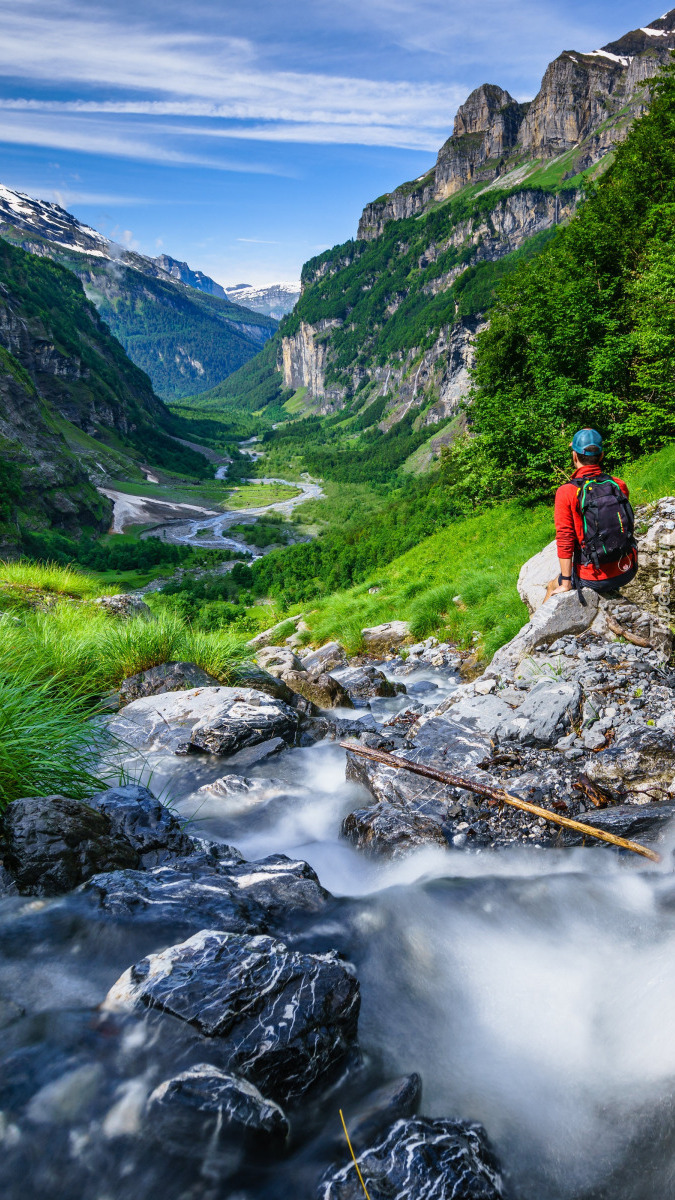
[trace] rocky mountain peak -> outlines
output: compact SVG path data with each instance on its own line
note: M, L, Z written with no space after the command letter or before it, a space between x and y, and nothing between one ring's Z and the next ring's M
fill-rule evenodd
M458 110L454 123L453 137L458 138L468 134L486 133L490 129L497 114L508 105L517 103L513 97L505 90L494 84L484 84L474 90Z
M565 50L549 64L536 97L529 103L519 103L505 90L494 84L484 84L474 90L458 111L451 136L440 149L435 167L420 179L405 184L366 207L359 225L358 238L368 240L380 235L387 222L418 215L433 204L444 201L467 186L483 183L488 187L499 178L499 188L523 187L531 176L536 187L547 162L567 156L570 161L561 166L562 180L571 179L605 159L625 136L633 119L644 112L649 102L649 82L670 59L675 46L675 8L644 27L635 30L595 51Z

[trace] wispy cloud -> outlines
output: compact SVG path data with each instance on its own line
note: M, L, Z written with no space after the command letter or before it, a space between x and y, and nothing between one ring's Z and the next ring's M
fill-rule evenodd
M264 164L253 165L199 153L199 138L275 143L352 144L435 151L452 124L453 115L467 93L467 64L516 61L533 65L533 79L552 55L569 43L592 44L604 36L590 12L587 22L572 17L558 0L482 0L480 12L457 0L340 0L338 6L325 0L296 0L297 9L282 18L297 35L304 20L314 29L350 30L352 45L361 30L374 31L383 42L403 48L410 59L444 60L444 66L425 78L384 79L326 70L325 56L312 56L313 70L281 69L273 35L267 43L221 31L226 23L236 31L246 27L245 13L226 11L219 0L202 0L193 14L169 0L162 14L150 0L142 0L136 11L126 0L104 7L82 0L4 0L0 17L0 73L26 84L27 97L1 100L3 119L0 140L169 163L278 174ZM276 1L260 0L258 28L268 31L271 20L283 25ZM201 126L165 125L167 119L204 121ZM33 87L52 88L52 96L38 99L29 92Z
M186 165L207 167L218 170L273 175L286 174L282 169L262 163L253 163L196 154L192 151L167 144L173 132L156 125L140 130L145 136L139 136L139 126L131 128L90 119L73 120L64 122L37 112L21 119L15 114L7 114L0 127L0 143L38 146L180 166Z

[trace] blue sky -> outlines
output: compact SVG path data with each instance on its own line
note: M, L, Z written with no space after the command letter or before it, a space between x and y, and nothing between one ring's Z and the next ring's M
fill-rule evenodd
M521 100L534 96L547 63L564 49L592 50L661 15L644 0L486 0L475 6L460 0L222 0L116 0L3 0L0 16L0 181L46 199L56 199L81 219L147 254L167 252L227 283L297 279L302 262L324 248L353 236L361 209L368 200L427 170L449 132L457 106L480 82L497 82Z

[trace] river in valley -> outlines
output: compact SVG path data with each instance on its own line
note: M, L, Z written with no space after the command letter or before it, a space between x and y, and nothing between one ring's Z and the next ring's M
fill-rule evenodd
M532 848L468 853L434 846L389 863L366 858L339 837L342 817L370 795L345 777L345 751L331 740L284 751L249 768L213 755L159 755L127 761L188 823L189 832L235 845L249 860L280 853L309 862L334 897L319 914L302 914L286 933L292 944L314 953L336 948L355 968L363 996L358 1036L364 1063L326 1098L289 1112L295 1132L289 1151L221 1177L205 1154L193 1159L167 1156L160 1131L141 1129L144 1100L157 1082L210 1054L170 1018L97 1016L96 1007L129 964L187 934L145 922L105 921L76 895L50 900L8 898L2 901L0 988L5 1048L12 1052L0 1090L3 1196L105 1200L313 1200L322 1167L347 1153L340 1135L338 1106L349 1115L363 1089L400 1074L418 1071L423 1079L422 1113L482 1121L505 1167L513 1200L663 1200L675 1194L675 888L670 851L660 869L597 848L566 850ZM400 697L371 702L375 719L382 722L406 701ZM455 677L432 669L419 675L449 695Z

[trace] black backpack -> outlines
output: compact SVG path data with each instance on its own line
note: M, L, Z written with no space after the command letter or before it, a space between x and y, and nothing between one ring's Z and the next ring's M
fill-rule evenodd
M599 570L603 564L615 562L628 555L636 548L634 533L634 515L632 507L615 479L605 474L583 477L578 480L577 497L578 509L582 518L584 532L580 559L581 565L592 565Z

